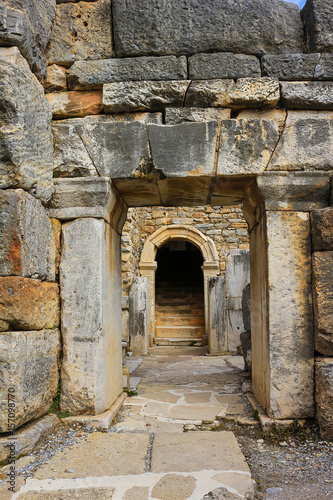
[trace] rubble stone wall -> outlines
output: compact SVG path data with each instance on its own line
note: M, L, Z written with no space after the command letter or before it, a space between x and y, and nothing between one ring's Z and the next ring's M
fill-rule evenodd
M257 344L253 346L254 385L258 400L278 418L309 417L313 415L313 348L317 351L316 386L317 415L323 434L332 437L332 317L332 211L333 199L330 181L333 170L333 0L308 0L300 13L296 5L280 0L215 0L207 3L194 0L101 0L89 1L37 0L4 0L0 7L0 208L1 212L0 323L4 366L0 407L6 403L8 384L17 385L18 402L25 413L17 415L16 427L47 412L58 385L57 359L61 348L59 330L59 295L74 284L70 260L59 274L63 226L76 219L101 219L98 250L104 249L105 234L111 232L113 262L119 260L120 234L127 207L152 206L211 207L212 212L192 208L184 217L204 226L218 207L243 205L250 233L252 269L261 268L253 277L257 307L251 330L256 332ZM110 402L107 396L114 375L106 364L91 366L84 409L103 411ZM67 360L75 358L76 342L96 360L88 335L76 340L75 324L63 316L62 342L66 347ZM137 264L142 237L129 219L125 227L123 245L133 244L133 248L123 260L123 273L132 273ZM113 305L121 300L120 261L110 270L108 258L99 255L106 277L110 272L117 289L110 292L101 277L99 286L112 294ZM74 388L73 372L68 364L62 368L67 387L63 397L79 413L80 404ZM121 370L120 348L114 346L107 335L95 343L114 355L117 381ZM283 289L279 280L280 250L284 253L293 282ZM153 218L154 207L146 210L145 228L153 228L149 221L181 218L165 208L163 218ZM100 313L100 324L111 331L118 313ZM232 238L231 227L217 228L214 237ZM25 380L31 380L29 396L23 403ZM81 251L89 244L89 235L81 234ZM20 350L30 359L18 368ZM284 318L284 336L280 336L279 311ZM298 340L301 346L300 359L293 358ZM83 274L93 267L78 261ZM274 363L277 356L284 361L283 370ZM312 230L312 263L310 256L310 218ZM6 417L2 417L0 432L5 432ZM36 315L25 314L36 303ZM103 382L101 392L96 392L96 381ZM312 269L313 325L310 280ZM118 381L113 387L114 398L119 391ZM130 217L138 222L140 216L133 211Z

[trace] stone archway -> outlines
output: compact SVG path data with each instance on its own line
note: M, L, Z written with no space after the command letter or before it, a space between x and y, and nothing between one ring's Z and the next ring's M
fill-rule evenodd
M211 344L211 335L209 317L209 308L208 279L219 275L219 264L217 252L213 240L205 235L195 228L187 225L170 225L159 229L146 239L142 252L140 262L140 275L147 278L148 286L148 326L149 342L152 346L155 335L155 275L157 267L156 256L157 251L167 243L172 240L184 240L193 244L199 249L202 254L203 258L204 296L205 324L205 334L202 342Z

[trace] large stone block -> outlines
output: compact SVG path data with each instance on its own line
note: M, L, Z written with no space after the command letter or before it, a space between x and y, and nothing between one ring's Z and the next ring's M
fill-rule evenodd
M122 363L121 340L122 335L121 318L121 280L120 235L115 231L102 219L86 218L63 224L63 246L60 270L60 276L62 307L62 324L63 350L61 407L74 415L82 413L101 413L111 406L122 391Z
M316 413L321 435L325 439L333 440L333 358L316 358Z
M51 106L54 120L78 117L83 117L89 115L94 115L100 113L103 107L102 98L102 91L96 91L76 92L76 91L57 93L50 93L45 96Z
M311 246L309 214L304 212L280 211L266 213L267 223L268 286L269 295L268 310L269 353L274 353L274 356L269 354L270 377L269 416L280 419L313 417L314 411L313 391L314 367L314 350L311 288Z
M261 77L261 71L259 59L254 56L250 56L241 54L234 54L226 52L220 52L222 53L204 54L196 54L190 57L189 58L189 78L193 80L224 79L235 79L247 77Z
M329 198L330 186L328 173L318 172L296 172L292 173L286 172L269 172L267 171L262 174L257 176L257 183L262 196L265 201L265 206L267 210L273 210L309 211L327 206Z
M126 219L127 209L126 205L120 197L118 192L108 178L98 177L100 178L82 178L60 179L55 180L55 192L50 202L49 210L50 216L62 220L69 220L75 218L80 218L93 217L106 220L117 232L121 233L122 228Z
M0 403L0 432L8 432L8 416L9 418L8 394L14 395L15 409L14 428L18 427L32 419L36 419L48 411L56 394L58 385L58 358L60 350L60 334L58 329L50 330L9 332L0 334L0 362L1 366L0 373L0 384L1 388Z
M98 0L94 2L89 2L69 3L57 5L55 19L52 28L52 35L46 51L46 57L49 64L59 64L65 66L71 66L76 60L95 59L103 59L112 57L111 8L111 0Z
M55 64L53 64L47 68L47 75L46 80L42 83L47 92L62 91L66 91L67 89L66 68Z
M256 173L263 172L266 168L279 138L278 127L275 121L271 120L249 119L244 119L237 120L233 119L226 120L222 120L221 125L221 132L217 171L221 175L252 173Z
M39 9L44 14L36 25L36 30L31 24L30 14L36 22L35 15L36 9L23 9L22 2L13 0L12 4L16 8L12 8L4 3L0 6L0 18L1 22L0 37L0 45L9 46L17 46L22 54L28 62L32 71L42 80L45 78L47 66L46 60L40 49L40 45L44 46L47 41L50 31L50 25L48 21L52 21L55 8L55 4L54 0L44 0L48 4L46 11ZM30 8L32 4L36 7L38 2L29 1Z
M275 107L280 98L279 85L278 81L270 78L239 78L236 83L232 80L220 80L194 81L190 84L185 101L185 106L200 107L229 107L238 109L244 107L256 108Z
M121 57L137 55L158 54L192 54L202 52L228 52L261 55L265 53L273 53L302 52L302 25L297 6L277 0L257 0L241 3L237 0L217 0L213 2L198 2L194 0L174 0L162 3L157 0L116 0L113 4L114 33L116 54Z
M163 57L139 57L119 59L112 59L93 61L76 61L67 73L69 88L73 90L98 89L102 88L103 84L125 81L145 81L183 80L187 78L187 62L185 56L177 57L171 55Z
M60 314L59 293L58 285L55 283L44 282L27 278L9 276L7 277L0 277L0 319L7 322L9 326L7 330L39 330L59 327Z
M204 122L202 123L185 123L167 126L151 125L147 126L153 164L155 168L159 170L167 177L192 177L196 176L213 175L215 168L215 151L217 143L218 122Z
M54 141L54 168L56 177L79 177L105 175L102 172L112 176L115 171L115 176L127 177L148 158L148 147L144 132L144 123L162 123L162 115L157 113L134 113L130 114L89 116L83 119L71 119L52 123L52 129ZM126 132L126 125L137 121L138 125L130 126ZM132 139L137 141L132 143Z
M48 200L52 192L52 137L50 125L51 119L51 109L44 96L44 90L30 70L28 65L16 47L0 49L0 106L1 110L0 125L0 188L17 187L29 190L42 200Z
M250 282L250 267L249 250L243 249L233 249L228 251L227 250L226 259L225 278L226 280L226 295L229 297L242 297L243 291Z
M312 238L312 243L314 251L322 250L331 251L333 250L333 207L329 207L318 210L313 211L311 214Z
M136 111L162 111L168 106L182 106L185 98L186 92L190 83L189 81L145 81L143 82L117 82L104 85L103 90L103 107L105 113L118 113Z
M313 82L309 81L307 82L281 82L281 103L288 109L313 109L317 110L324 109L328 110L333 109L333 82Z
M306 36L307 40L307 46L310 52L333 52L333 5L331 0L308 0L301 12L302 21L305 25Z
M148 354L149 345L148 322L148 283L146 277L138 277L133 280L130 290L129 299L129 324L130 346L130 350L135 354L145 355Z
M12 8L23 12L29 21L31 27L38 45L43 50L44 50L50 38L52 25L55 16L56 6L56 0L5 0L6 5Z
M315 337L315 349L324 355L333 356L333 250L326 252L314 252L312 257L313 271L313 291L314 313Z
M296 116L288 116L280 140L269 164L268 170L291 171L310 170L332 170L333 166L333 159L330 152L333 146L333 119L321 118L320 113L316 116L303 116L299 113L299 118Z
M307 80L312 80L316 75L318 79L332 79L333 70L326 59L323 64L319 65L322 59L319 53L314 54L295 54L273 55L266 55L261 60L263 75L288 81Z
M55 267L56 251L55 240L51 222L39 200L22 190L5 190L0 192L0 276L7 276L13 275L36 278L51 281L55 281Z
M220 122L221 120L230 118L231 110L226 108L185 108L166 108L165 113L165 123L168 125L172 125L181 123L186 122L196 122L215 121Z

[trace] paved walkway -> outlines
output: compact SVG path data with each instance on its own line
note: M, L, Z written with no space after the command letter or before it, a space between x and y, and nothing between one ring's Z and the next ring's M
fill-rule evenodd
M106 432L96 432L85 434L79 430L77 436L85 437L73 445L56 453L48 462L44 463L26 483L12 498L21 500L76 499L148 500L152 499L171 500L177 499L200 500L204 498L228 499L253 498L253 484L248 466L232 432L218 430L222 419L233 419L251 423L251 412L242 389L248 384L247 377L243 370L243 359L238 356L207 356L202 348L179 348L157 347L146 357L133 356L128 358L131 374L131 386L137 388L138 395L127 399L120 415L119 421ZM215 490L214 496L204 496Z

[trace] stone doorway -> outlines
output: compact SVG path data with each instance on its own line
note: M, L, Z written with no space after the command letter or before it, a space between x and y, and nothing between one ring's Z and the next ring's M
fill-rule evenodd
M174 240L167 243L157 251L156 258L157 266L155 284L155 345L201 345L205 330L204 303L204 284L202 268L203 258L199 249L192 243L182 240Z

